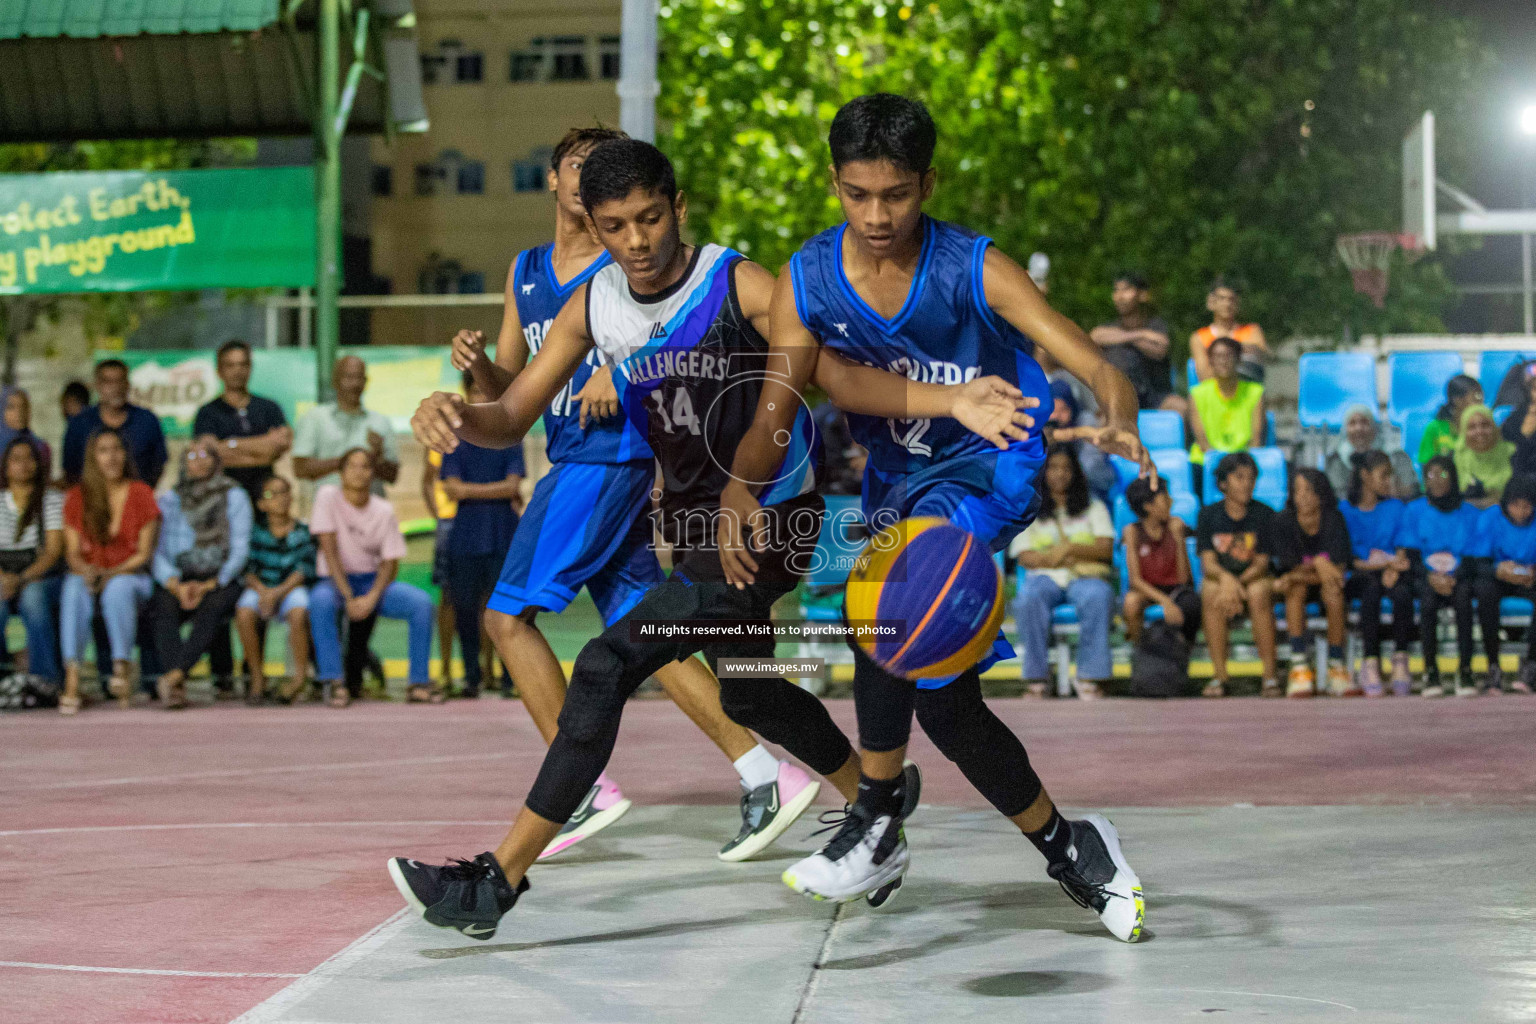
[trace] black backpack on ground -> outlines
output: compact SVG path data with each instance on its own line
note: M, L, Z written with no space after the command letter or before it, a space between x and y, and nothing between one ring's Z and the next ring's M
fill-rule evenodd
M1130 695L1135 697L1166 698L1181 696L1188 691L1190 650L1181 631L1161 621L1149 624L1143 631L1140 641L1133 649L1131 659Z

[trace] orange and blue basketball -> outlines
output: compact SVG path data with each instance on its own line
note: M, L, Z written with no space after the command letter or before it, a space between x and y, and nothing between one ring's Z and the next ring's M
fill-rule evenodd
M892 632L860 635L855 639L872 660L893 674L913 680L957 675L979 662L991 649L1003 618L1002 576L987 547L971 534L941 518L925 517L900 520L872 539L850 573L846 594L846 616L853 626L880 624L896 626Z

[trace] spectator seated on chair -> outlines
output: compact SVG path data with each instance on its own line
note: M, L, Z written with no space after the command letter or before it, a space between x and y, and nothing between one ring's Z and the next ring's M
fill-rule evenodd
M1354 405L1345 414L1343 431L1333 443L1326 457L1323 468L1336 494L1349 490L1352 471L1352 459L1355 454L1368 451L1380 451L1389 459L1393 478L1393 493L1389 495L1405 501L1417 496L1419 490L1417 474L1412 459L1399 447L1390 447L1384 438L1380 424L1372 410L1364 405Z
M1411 689L1408 650L1414 638L1413 594L1409 572L1412 564L1400 542L1400 522L1405 505L1394 496L1393 466L1387 455L1376 449L1353 454L1353 471L1346 500L1340 504L1351 542L1351 573L1345 586L1346 599L1360 601L1358 619L1365 654L1355 682L1368 698L1385 694L1380 671L1381 637L1381 606L1384 598L1391 603L1395 648L1392 660L1391 681L1393 692L1405 696Z
M1107 495L1115 487L1116 473L1106 454L1094 445L1076 441L1068 441L1062 443L1071 450L1081 466L1093 493L1100 497ZM1069 428L1097 425L1096 418L1082 413L1074 390L1066 380L1057 379L1050 382L1053 406L1045 425L1047 431Z
M1212 376L1194 387L1190 393L1191 418L1190 425L1195 439L1190 451L1191 463L1203 464L1205 450L1228 452L1242 451L1261 444L1264 432L1264 385L1238 377L1237 369L1241 346L1234 339L1222 337L1214 340L1208 349Z
M1274 510L1252 498L1257 478L1257 464L1247 451L1225 455L1215 468L1216 483L1223 500L1203 507L1197 522L1197 546L1205 575L1201 590L1203 623L1213 668L1213 680L1202 692L1209 697L1224 697L1230 677L1227 660L1231 622L1246 612L1251 622L1262 665L1264 696L1279 696L1282 692L1276 677L1275 625L1270 557Z
M1326 620L1328 651L1326 690L1336 696L1344 696L1353 688L1345 663L1346 604L1344 597L1345 578L1352 560L1349 533L1331 485L1323 472L1308 468L1293 472L1287 504L1274 523L1275 591L1285 602L1290 658L1286 695L1295 698L1312 697L1316 688L1315 673L1310 662L1307 604L1321 604Z
M105 688L124 705L131 695L130 658L136 641L140 610L152 593L153 583L147 571L155 551L161 515L152 489L137 478L121 434L105 427L91 436L84 445L81 481L66 494L64 506L65 552L69 573L63 585L60 614L60 643L65 666L65 689L59 711L71 715L80 709L79 684L80 662L98 603L110 642L112 673Z
M1190 336L1190 349L1198 381L1206 381L1214 375L1209 355L1210 346L1218 338L1235 339L1242 346L1237 368L1238 377L1263 384L1265 365L1269 352L1264 332L1257 323L1238 323L1241 298L1238 288L1224 278L1219 278L1211 285L1205 305L1213 318L1212 323L1197 330Z
M1455 449L1461 415L1468 406L1484 403L1482 387L1475 378L1463 374L1452 377L1446 384L1446 401L1438 409L1433 420L1429 422L1421 439L1415 461L1422 466L1437 455L1452 455Z
M1520 474L1536 473L1536 399L1536 363L1530 363L1531 372L1524 377L1526 390L1501 427L1502 437L1516 446L1511 458L1512 472Z
M441 702L447 695L431 686L429 656L434 613L432 598L422 589L396 580L400 560L408 551L392 504L372 492L376 457L370 447L347 450L338 460L340 486L324 485L317 491L309 525L319 545L318 581L310 596L310 623L318 680L326 685L332 707L345 707L361 693L362 674L368 659L368 641L379 616L402 619L408 623L409 677L408 699L412 702ZM348 643L344 664L338 623L343 613L349 622Z
M1480 404L1468 406L1463 412L1453 457L1461 484L1463 497L1478 508L1489 508L1499 502L1504 488L1514 472L1512 460L1517 446L1502 437L1488 407Z
M1511 479L1503 491L1500 504L1484 510L1479 516L1470 553L1474 562L1477 613L1489 666L1484 685L1489 692L1498 692L1504 688L1503 674L1499 663L1500 645L1500 601L1508 596L1536 602L1536 476L1522 474ZM1536 624L1528 630L1528 647L1517 678L1508 688L1528 694L1536 683Z
M249 672L248 703L259 704L265 695L264 649L262 624L281 618L288 625L288 643L292 656L293 676L275 697L281 703L291 703L308 686L310 633L308 613L310 594L316 578L316 544L307 526L292 516L293 486L284 478L270 475L264 482L257 507L264 519L252 531L249 562L244 577L245 586L236 605L236 621Z
M1400 522L1398 545L1408 552L1413 563L1412 583L1419 605L1421 641L1425 667L1423 696L1436 697L1454 692L1477 693L1472 675L1473 639L1473 592L1476 581L1469 553L1473 548L1480 512L1462 499L1454 460L1448 455L1436 455L1423 466L1426 494L1405 507ZM1457 686L1442 686L1438 661L1438 629L1440 610L1446 606L1454 610L1459 661Z
M216 439L195 440L183 453L178 484L158 499L162 518L159 540L152 563L155 586L148 612L163 671L158 687L164 708L186 707L185 681L192 668L210 648L220 630L226 634L242 589L242 575L248 562L253 513L247 491L222 471ZM183 640L182 627L190 620L189 636Z
M1073 452L1063 446L1050 448L1041 478L1040 505L1034 522L1011 542L1009 553L1028 571L1015 598L1013 609L1023 651L1023 678L1034 693L1044 693L1049 672L1047 657L1054 608L1068 602L1076 611L1080 628L1077 659L1080 696L1097 696L1100 684L1112 676L1109 630L1114 611L1112 586L1114 530L1108 508L1091 495L1086 478Z
M1183 521L1172 516L1172 503L1167 480L1159 477L1155 489L1146 478L1138 478L1129 485L1125 494L1127 504L1136 517L1136 522L1127 524L1121 535L1126 556L1128 587L1122 606L1128 640L1134 645L1140 639L1146 610L1155 605L1162 609L1164 623L1182 631L1186 643L1194 644L1200 624L1200 598L1193 587L1186 543L1187 528Z
M33 439L15 435L0 456L0 471L3 475L3 488L0 492L0 636L10 615L21 615L27 635L28 673L58 687L61 681L58 650L57 613L63 581L63 494L51 488L48 467L41 460ZM13 391L12 400L24 393Z

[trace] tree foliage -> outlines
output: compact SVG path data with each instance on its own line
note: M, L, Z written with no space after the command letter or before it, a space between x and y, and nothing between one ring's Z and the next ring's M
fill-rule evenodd
M915 6L872 0L663 0L661 137L689 192L695 231L776 268L806 237L840 219L827 188L826 132L837 106L856 95L884 89L924 99L939 125L938 184L930 211L988 234L1017 259L1039 249L1052 256L1052 303L1084 323L1108 313L1108 278L1120 267L1140 268L1152 278L1163 308L1187 329L1199 323L1208 282L1219 273L1246 282L1245 310L1279 338L1295 332L1335 332L1346 315L1374 330L1433 329L1450 288L1434 259L1394 267L1393 294L1380 315L1354 294L1333 249L1340 232L1395 228L1400 221L1400 137L1425 108L1438 112L1442 167L1458 160L1456 126L1470 115L1488 58L1466 21L1405 7L1401 0L947 0Z

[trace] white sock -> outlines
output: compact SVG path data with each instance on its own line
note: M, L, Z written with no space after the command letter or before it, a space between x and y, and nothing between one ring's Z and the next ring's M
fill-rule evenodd
M751 750L733 762L745 788L751 790L775 781L778 775L779 761L760 744L755 746Z

